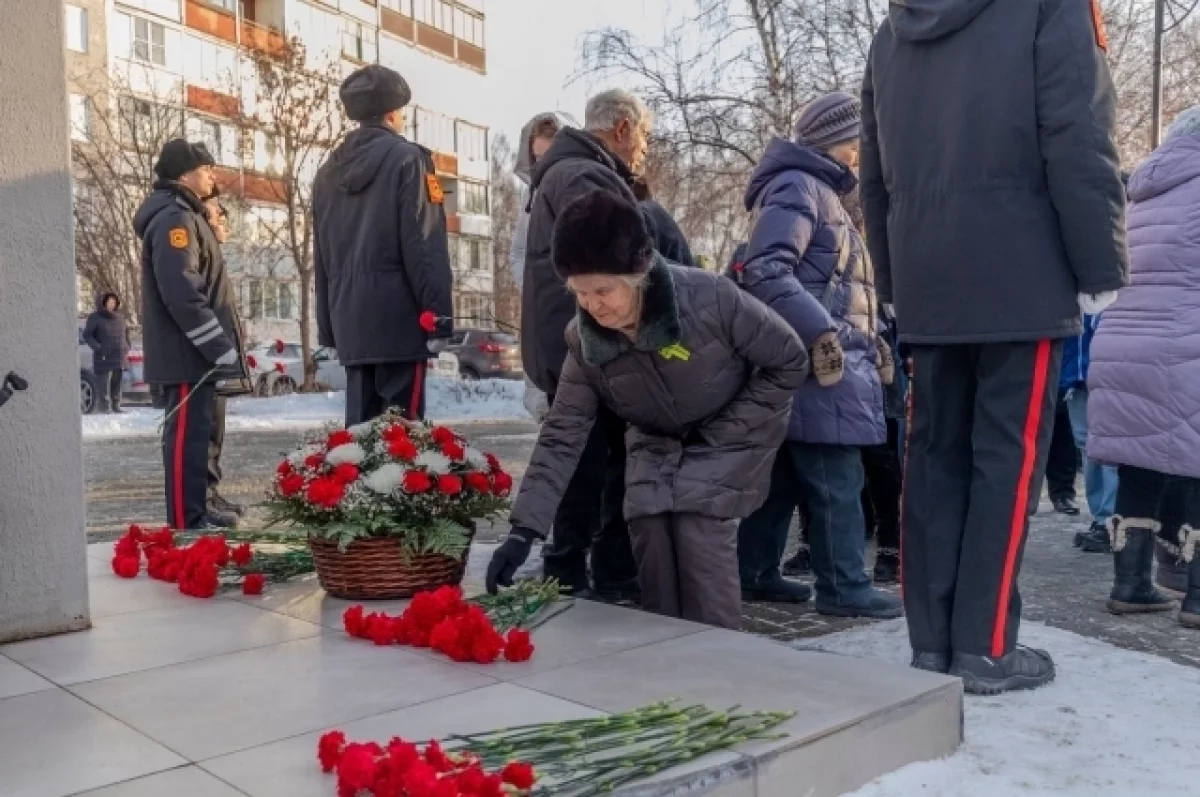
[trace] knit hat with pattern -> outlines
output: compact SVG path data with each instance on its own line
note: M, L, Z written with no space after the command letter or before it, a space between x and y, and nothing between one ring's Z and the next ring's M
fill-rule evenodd
M860 124L861 112L859 101L851 95L844 92L832 92L817 99L804 108L795 124L795 140L799 144L821 150L827 150L838 144L858 138L860 134Z

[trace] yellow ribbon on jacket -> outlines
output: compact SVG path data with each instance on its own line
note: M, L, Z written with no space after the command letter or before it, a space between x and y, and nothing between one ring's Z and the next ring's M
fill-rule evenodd
M659 349L659 353L664 359L668 360L675 358L685 361L690 360L690 352L680 343L675 343Z

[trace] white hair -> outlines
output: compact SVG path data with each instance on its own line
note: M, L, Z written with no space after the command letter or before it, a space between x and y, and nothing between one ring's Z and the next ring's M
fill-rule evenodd
M594 132L612 131L623 120L635 126L649 126L651 119L650 111L638 97L623 89L611 89L598 94L589 99L586 105L584 119L584 130Z

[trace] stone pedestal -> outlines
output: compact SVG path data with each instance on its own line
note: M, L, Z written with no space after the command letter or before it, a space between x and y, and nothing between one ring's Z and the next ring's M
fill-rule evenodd
M0 642L79 629L89 626L87 590L72 222L62 3L49 0L6 0L0 34L0 219L0 378L12 370L29 381L29 391L15 395L0 410Z

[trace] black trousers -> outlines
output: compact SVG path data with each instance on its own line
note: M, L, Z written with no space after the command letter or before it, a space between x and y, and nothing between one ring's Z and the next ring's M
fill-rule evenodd
M1060 340L1043 342L913 347L913 372L902 499L902 587L912 648L921 652L955 652L996 657L1009 653L1016 645L1021 606L1017 583L1028 526L1027 508L1042 480L1054 418L1062 346Z
M1184 541L1179 538L1181 526L1186 525L1200 529L1200 479L1172 475L1137 467L1123 465L1118 467L1118 488L1114 511L1116 516L1134 529L1153 529L1162 541L1177 550ZM1119 541L1114 550L1124 546Z
M427 365L425 361L346 366L347 389L346 394L346 425L350 426L372 420L384 414L389 409L398 409L404 417L410 420L423 420L425 413L426 371Z
M876 530L879 552L897 553L899 548L900 510L900 495L902 479L902 468L899 453L899 420L888 418L887 423L888 440L885 444L861 448L865 477L865 488L862 495L863 510L867 531Z
M212 437L216 399L215 385L209 384L193 385L181 384L165 386L167 416L163 431L163 449L168 525L178 530L201 528L207 506L209 449Z
M573 590L594 585L602 589L637 579L637 570L628 528L623 515L625 449L624 442L625 422L602 405L576 469L569 483L556 512L551 540L543 551L545 577L554 577ZM589 581L589 552L591 577Z
M1054 417L1052 435L1048 454L1045 479L1049 496L1052 500L1065 498L1074 500L1076 496L1076 482L1080 461L1080 453L1076 445L1066 404L1060 394ZM1039 489L1035 495L1041 494Z
M101 384L101 409L105 411L119 409L121 403L123 386L122 381L124 372L120 369L113 371L97 374Z
M214 397L213 412L213 419L208 452L207 489L210 494L215 492L223 477L223 473L220 462L225 434L227 397L218 394Z

